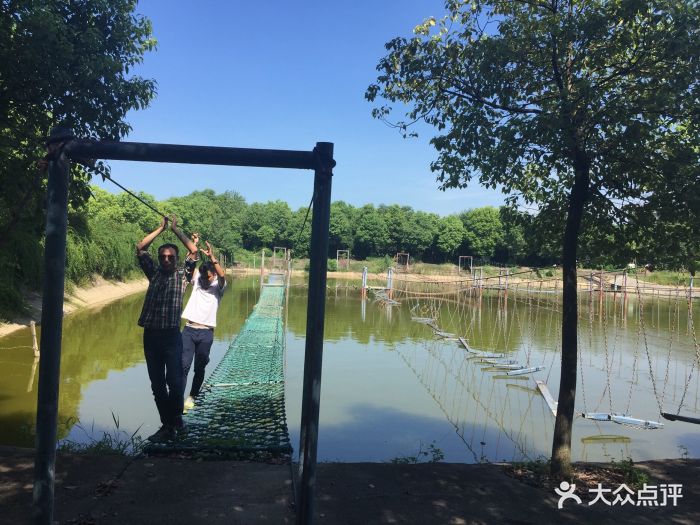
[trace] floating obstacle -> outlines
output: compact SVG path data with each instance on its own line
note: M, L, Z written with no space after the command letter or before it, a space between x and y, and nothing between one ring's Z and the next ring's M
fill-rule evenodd
M447 339L452 339L456 340L456 335L453 333L445 332L441 330L434 328L433 327L434 334L439 337Z
M521 369L508 371L507 374L509 376L523 375L543 370L547 367L543 366L534 366L536 367L523 368Z
M436 321L436 319L431 317L416 317L412 316L411 319L412 321L424 324L434 324Z
M515 363L511 364L505 363L495 363L491 365L491 366L496 369L501 370L520 370L524 368L522 365Z
M590 412L581 414L582 418L598 421L610 421L627 426L644 429L654 429L663 428L664 424L656 421L640 419L631 417L622 414L600 413Z
M598 444L621 443L626 443L626 444L631 442L631 438L626 436L612 435L595 435L581 438L581 443L586 444Z
M507 355L500 353L493 353L477 351L469 347L469 346L463 337L458 337L457 340L461 343L465 350L473 356L483 358L505 358Z
M554 399L545 382L540 380L535 381L537 388L542 395L550 409L553 415L556 417L558 404Z
M680 421L695 424L700 424L700 419L692 417L679 415L680 414L674 414L662 412L661 414L663 418L672 421Z
M389 296L387 289L383 288L376 288L368 287L369 290L373 292L375 297L375 301L385 305L391 306L395 306L400 305L400 302L393 299Z
M494 365L513 365L517 364L517 360L507 360L499 359L485 358L480 360L482 361L482 362ZM523 368L522 366L518 365L518 368Z

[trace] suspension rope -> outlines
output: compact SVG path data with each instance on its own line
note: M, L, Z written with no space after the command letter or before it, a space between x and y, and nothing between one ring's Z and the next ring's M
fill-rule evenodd
M169 220L170 218L137 195L125 187L120 184L112 178L107 173L101 173L102 178L108 180L120 188L128 194L146 206L160 216L164 218Z
M298 234L296 243L294 244L298 245L306 223L311 209L313 204L314 199L314 195L312 195L304 220Z
M697 339L694 324L691 290L688 288L687 298L688 304L688 325L692 334L695 351L695 359L693 360L689 374L685 384L683 393L677 412L679 415L684 402L693 373L696 365L700 364L700 346Z
M639 286L638 276L635 273L636 289L639 305L639 321L643 337L644 345L648 363L650 376L654 393L659 409L660 414L663 414L663 407L659 398L653 367L644 325L644 306Z

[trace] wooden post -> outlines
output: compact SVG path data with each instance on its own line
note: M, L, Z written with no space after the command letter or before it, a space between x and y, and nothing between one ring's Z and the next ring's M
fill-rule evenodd
M32 391L37 367L40 358L36 357L33 359L32 368L30 374L30 376L27 387L27 391L28 393Z
M48 168L46 225L41 325L41 346L42 352L39 373L37 403L33 502L35 523L49 525L53 524L55 468L59 395L66 250L69 182L70 178L70 162L64 151L63 145L70 134L68 130L55 128L50 136L48 149L51 156Z
M33 321L30 321L30 328L32 339L32 345L34 356L35 357L40 357L40 353L39 348L37 341L36 329L35 325L35 321L31 320Z
M389 299L393 298L393 269L391 266L387 271L387 285L386 283L387 292Z
M314 180L314 201L311 233L309 281L303 388L299 457L299 478L296 525L313 524L315 520L314 495L315 488L320 402L327 274L327 257L328 253L332 171L334 164L332 143L317 143L315 150L317 164Z
M364 297L363 298L367 296L367 281L368 269L365 265L363 268L362 276L361 297Z
M260 287L262 288L264 280L264 272L265 258L265 254L264 247L261 252L261 256L260 277Z

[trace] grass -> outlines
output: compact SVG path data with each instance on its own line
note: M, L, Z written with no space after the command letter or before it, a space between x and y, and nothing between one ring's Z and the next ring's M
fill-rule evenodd
M632 458L628 458L620 461L613 460L608 464L594 464L576 463L572 465L574 471L572 478L565 480L585 488L596 488L599 484L604 487L614 489L624 483L628 487L633 490L641 489L645 483L649 483L649 476L642 470L635 466ZM539 458L532 461L513 463L505 469L508 474L528 484L543 488L552 489L558 485L561 479L555 478L550 474L551 468L551 461L547 458Z
M690 277L688 273L675 272L669 271L665 271L645 272L639 272L639 279L648 282L661 285L678 286L688 286Z
M420 442L418 451L415 455L405 456L400 456L390 459L390 463L399 464L437 463L444 459L444 452L439 448L435 446L435 442L434 441L428 445L427 449L424 449L424 443Z
M108 455L138 456L141 453L145 443L141 437L137 435L141 427L137 428L131 435L120 429L120 424L118 416L111 412L112 417L115 427L114 431L103 431L101 437L95 438L94 422L89 431L77 420L75 427L84 432L88 439L86 442L79 442L71 440L63 440L58 444L58 452L70 453Z

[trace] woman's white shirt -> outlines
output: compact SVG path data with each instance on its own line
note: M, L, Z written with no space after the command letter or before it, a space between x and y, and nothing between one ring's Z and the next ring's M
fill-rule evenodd
M227 284L224 279L223 286L219 285L218 277L211 282L209 287L205 289L200 286L199 277L199 270L195 270L192 278L193 286L192 293L182 314L182 318L192 322L208 326L212 328L216 326L216 318L219 303Z

